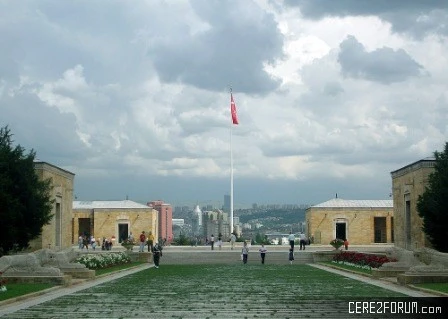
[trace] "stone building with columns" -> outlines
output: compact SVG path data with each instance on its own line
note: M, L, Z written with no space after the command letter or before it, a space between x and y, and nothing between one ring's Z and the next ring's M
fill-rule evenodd
M128 238L131 233L136 241L143 230L147 236L150 231L158 239L158 230L157 226L158 212L154 209L145 205L129 200L123 200L121 201L73 201L73 242L76 243L80 235L93 235L96 239L107 238L111 239L114 244L119 244L123 240Z
M306 211L306 218L307 234L313 241L313 243L327 245L335 238L343 239L347 238L351 245L368 245L378 243L394 243L394 217L393 204L392 200L346 200L339 198L335 198L320 204L309 207Z
M43 161L35 161L34 166L35 172L41 181L50 179L52 187L51 194L51 199L54 200L52 211L53 217L49 224L43 226L41 235L37 238L31 241L29 244L31 250L36 250L44 248L66 248L72 246L72 210L73 196L74 178L75 174L51 164Z
M418 197L424 193L428 180L429 175L434 172L435 158L427 158L410 164L392 172L391 171L394 213L395 219L395 246L411 250L423 247L431 247L430 243L422 230L423 223L422 218L418 215L417 206Z

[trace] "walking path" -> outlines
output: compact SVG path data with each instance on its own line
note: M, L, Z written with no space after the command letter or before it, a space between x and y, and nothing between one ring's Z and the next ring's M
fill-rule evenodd
M11 315L21 310L30 308L61 297L73 295L87 289L110 282L114 280L135 274L153 267L153 264L145 264L130 269L107 275L95 279L91 281L85 281L69 287L52 288L43 293L27 299L19 298L12 302L4 302L0 303L0 317ZM173 264L177 264L184 260L196 260L197 264L240 264L240 250L236 249L232 251L226 250L218 251L211 251L209 247L197 247L199 248L189 247L185 249L177 247L166 247L162 259L162 265ZM412 297L433 297L438 295L416 290L401 286L385 280L379 280L335 269L318 264L309 264L310 266L362 282ZM273 247L268 247L267 263L270 263L273 268L278 263L288 264L281 248ZM259 264L258 251L258 247L251 247L254 252L250 254L249 263L248 267L256 267L255 264ZM171 305L164 305L165 309L164 315L168 317L176 316L179 310L173 310L170 313ZM76 316L77 308L75 307L71 310L64 309L64 314L70 316ZM149 301L151 297L145 294L137 297L143 302ZM310 250L306 252L297 252L296 255L307 256ZM283 257L280 259L274 258L275 253ZM256 271L256 268L247 268L248 271ZM204 308L208 300L203 300ZM136 288L136 295L140 291ZM128 307L133 307L131 302ZM57 305L56 308L52 310L57 312ZM42 318L50 318L43 315ZM84 302L89 303L90 299ZM21 316L15 317L13 318L21 318ZM235 313L235 317L239 317ZM22 318L30 318L25 316ZM319 292L312 292L315 294Z

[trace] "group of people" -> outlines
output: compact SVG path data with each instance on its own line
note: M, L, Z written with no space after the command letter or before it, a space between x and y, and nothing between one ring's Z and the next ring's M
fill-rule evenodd
M90 249L96 250L96 247L98 247L100 243L100 239L96 239L93 235L80 235L78 239L78 246L80 250L83 250L85 247L87 251L88 250L90 245ZM111 250L113 243L112 239L107 238L103 237L101 244L101 249L104 250Z
M145 231L142 231L142 232L139 237L139 252L143 252L145 251L145 247L147 246L147 250L148 252L152 252L153 256L154 267L158 270L160 262L160 256L161 258L163 254L162 251L162 245L158 242L154 242L155 240L154 235L150 232L149 232L147 237Z
M290 246L288 255L288 259L291 265L293 263L294 257L295 236L291 231L288 237L288 239ZM244 241L241 253L241 258L244 264L246 264L248 259L249 250L249 246L246 241ZM308 246L309 242L309 241L303 232L300 236L299 240L300 250L305 250L307 244ZM264 265L267 251L266 247L262 244L259 250L262 265L263 263ZM232 244L232 248L233 250L233 246Z

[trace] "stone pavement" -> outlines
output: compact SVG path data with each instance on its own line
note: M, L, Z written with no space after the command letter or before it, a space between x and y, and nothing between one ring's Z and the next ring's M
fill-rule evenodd
M133 280L133 276L142 271L160 271L164 265L179 263L183 259L192 261L196 260L198 264L223 264L223 269L231 264L241 265L239 250L230 251L210 251L208 247L188 248L166 247L162 259L162 266L160 270L152 269L152 265L147 264L68 287L51 289L46 293L16 302L0 304L0 318L83 318L207 318L253 318L257 317L296 318L300 317L291 316L291 306L286 305L285 308L277 309L278 305L269 306L275 308L269 312L265 312L262 307L258 305L258 300L275 300L276 296L257 295L234 298L233 294L227 295L225 287L221 288L222 293L212 298L227 299L230 305L221 308L214 305L207 297L198 301L194 296L170 296L170 290L164 290L164 296L158 296L157 291L157 285L150 288L150 295L147 290L136 289L131 293L132 297L124 307L114 309L114 303L107 299L108 291L112 292L116 279L118 284L123 285L124 281L119 278ZM391 291L413 297L429 297L434 295L394 284L388 281L374 279L329 268L321 265L313 264L311 266L355 280ZM145 311L145 305L149 306L154 298L168 299L178 300L179 305L173 304L161 304L162 309L153 317L148 315ZM256 253L250 253L248 268L236 268L240 271L248 271L247 276L253 276L259 266L259 260ZM276 252L282 257L284 248L268 247L267 263L272 262L270 266L274 271L277 263L273 257ZM307 309L306 316L317 317L322 315L312 309ZM201 288L215 290L214 283L210 281L203 283L207 286ZM333 317L347 318L347 313L335 312ZM250 316L242 309L250 307L256 315ZM93 309L104 310L103 307L109 307L110 313L97 312ZM287 261L282 258L277 261L279 266L282 262L287 265ZM301 309L313 306L313 302L303 305ZM80 305L78 298L86 298ZM253 251L257 251L258 247L253 247ZM190 311L185 305L191 305ZM285 291L285 295L293 292ZM284 290L289 290L287 284ZM296 264L292 267L301 267ZM179 278L182 282L182 274ZM59 302L47 302L63 300ZM232 309L231 315L228 310Z

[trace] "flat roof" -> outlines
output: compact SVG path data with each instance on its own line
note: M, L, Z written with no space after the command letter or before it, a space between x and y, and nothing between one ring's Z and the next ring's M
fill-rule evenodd
M72 175L74 176L75 174L65 169L62 169L62 168L50 163L44 161L38 160L35 159L33 162L34 164L47 165L49 166L57 169Z
M391 172L392 177L394 177L399 176L411 171L424 167L434 167L435 163L435 157L427 157L427 158L419 160L410 164Z
M142 204L129 200L123 200L119 201L73 201L73 209L133 209L137 208L142 209L146 208L147 209L153 209L143 204Z
M310 207L311 208L393 208L393 200L347 200L339 198L335 198L330 200Z

